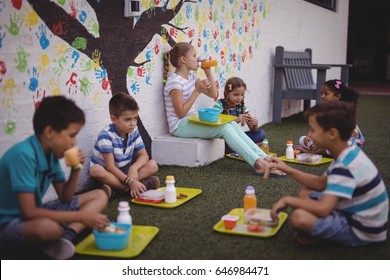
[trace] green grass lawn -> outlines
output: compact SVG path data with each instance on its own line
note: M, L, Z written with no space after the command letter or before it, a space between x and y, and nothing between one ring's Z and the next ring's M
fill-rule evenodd
M192 168L169 166L161 166L157 175L163 182L166 175L175 175L176 187L197 188L203 190L199 196L174 209L167 209L130 204L134 225L156 226L160 230L156 237L136 259L156 260L161 259L192 259L203 260L226 259L263 259L268 260L291 259L303 260L368 259L390 259L390 240L384 243L358 248L351 248L329 243L306 246L299 245L293 237L293 232L288 219L278 233L270 238L258 238L217 233L212 227L219 221L221 217L232 209L242 207L244 189L248 184L255 187L259 208L270 208L277 199L283 196L297 194L300 186L291 179L271 178L265 182L261 177L253 176L253 169L244 162L224 158L206 166ZM377 96L361 96L359 102L359 125L366 139L364 150L376 165L389 189L390 183L390 156L388 142L390 134L390 123L387 119L390 106L390 98ZM307 133L308 127L301 114L299 114L282 120L282 125L267 124L263 126L270 142L271 151L284 156L286 140L293 140L296 144L299 137ZM120 196L111 200L106 212L111 220L116 220L118 202L128 197ZM293 165L297 168L320 175L326 169L327 165L316 166ZM35 258L38 256L11 254L6 256L2 253L2 258ZM75 254L74 259L103 259L98 257ZM286 212L291 213L290 207Z

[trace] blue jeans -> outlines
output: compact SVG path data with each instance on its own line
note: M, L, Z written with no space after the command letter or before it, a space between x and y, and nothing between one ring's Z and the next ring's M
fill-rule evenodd
M253 166L258 158L264 159L267 155L241 130L237 123L233 121L219 126L211 126L194 123L187 120L189 119L184 119L179 125L177 129L173 133L174 136L186 138L193 137L205 139L211 139L220 138L224 139L229 146L236 152L242 156L249 165Z

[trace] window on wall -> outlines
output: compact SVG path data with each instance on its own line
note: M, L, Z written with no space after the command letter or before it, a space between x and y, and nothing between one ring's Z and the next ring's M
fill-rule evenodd
M337 0L304 0L306 1L322 7L333 11L336 11L336 8Z

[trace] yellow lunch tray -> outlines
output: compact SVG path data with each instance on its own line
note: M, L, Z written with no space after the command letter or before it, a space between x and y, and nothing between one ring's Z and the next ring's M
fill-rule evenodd
M283 161L293 163L307 165L316 166L329 163L332 161L332 158L322 157L322 161L320 162L313 163L303 162L298 161L296 158L292 159L293 160L286 159L286 156L282 156L278 158L282 160Z
M136 204L151 206L163 208L173 208L177 207L181 205L200 194L203 191L199 189L187 188L176 188L176 190L177 194L181 193L187 195L187 198L177 199L175 203L171 203L169 204L164 202L160 203L153 203L141 201L136 201L138 200L132 199L131 201ZM163 191L165 190L165 187L163 187L158 189L158 190Z
M187 119L191 122L192 122L205 125L214 126L219 126L234 120L238 117L234 116L225 114L220 114L220 116L217 122L211 123L213 122L207 122L199 120L198 114L187 117Z
M92 255L109 257L124 258L132 258L140 254L147 246L153 239L159 231L158 227L150 226L141 226L133 225L132 230L130 234L129 241L126 247L122 250L116 250L112 251L108 250L101 250L96 247L95 242L95 238L92 233L89 235L76 246L76 253L79 254Z
M227 156L225 157L232 159L238 160L245 161L244 158L239 155L240 154L234 153L229 153L224 155ZM266 155L275 156L278 154L270 152Z
M263 226L264 230L260 232L249 232L245 230L246 226L244 222L244 213L243 208L235 208L230 211L227 215L236 215L240 217L235 228L231 229L225 229L224 225L224 221L220 220L217 224L214 225L213 229L218 232L229 234L249 236L264 238L272 237L277 233L282 226L286 220L288 216L288 214L284 212L280 212L279 217L280 218L277 227L269 227Z

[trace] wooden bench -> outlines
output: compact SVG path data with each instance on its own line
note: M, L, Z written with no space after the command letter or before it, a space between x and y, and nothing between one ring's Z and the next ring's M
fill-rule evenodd
M326 79L326 71L332 67L341 67L341 79L344 83L348 84L348 77L350 64L312 64L312 49L307 49L303 52L299 52L285 51L283 47L277 46L275 51L274 70L274 81L273 104L273 123L280 124L281 122L282 108L282 99L304 100L304 110L309 109L311 100L320 101L321 93L321 88ZM312 76L313 70L317 70L317 77L315 83ZM284 80L286 89L283 89L283 82Z

